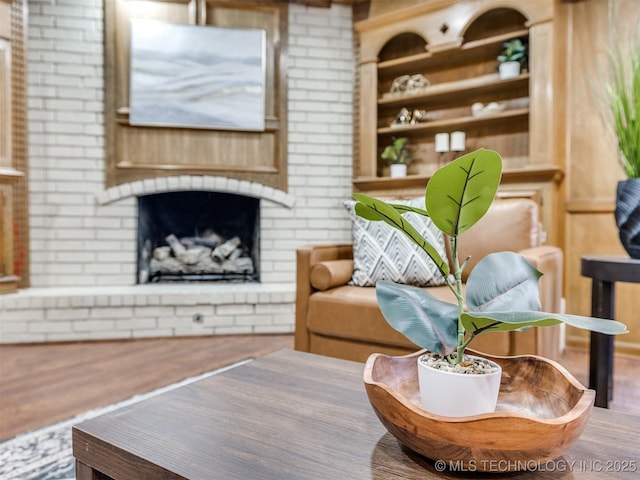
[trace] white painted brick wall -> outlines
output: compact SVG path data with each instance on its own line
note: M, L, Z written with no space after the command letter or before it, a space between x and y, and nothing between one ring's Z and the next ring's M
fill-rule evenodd
M29 124L32 287L90 285L127 285L135 283L136 233L136 205L132 197L109 204L97 204L96 197L104 188L104 153L102 0L29 0ZM294 282L295 248L304 242L349 240L349 222L340 204L351 193L352 151L352 97L354 66L350 7L335 5L330 9L306 7L294 4L289 6L289 193L296 199L292 209L267 201L262 201L262 283Z
M190 290L159 295L135 293L146 286L131 287L120 295L118 288L135 284L136 258L136 204L134 195L157 185L153 182L137 182L104 192L103 37L103 0L29 0L28 51L29 157L31 280L32 288L0 297L0 338L2 342L261 332L292 331L294 314L295 250L301 244L350 240L350 223L340 203L351 194L352 156L352 100L354 68L351 8L337 4L328 9L307 7L295 4L289 5L289 129L288 133L289 193L273 192L261 200L261 284L246 292L234 286L209 286L206 292L196 295ZM214 189L239 188L237 182L217 177L185 178L163 180ZM202 324L193 324L191 313L202 305L213 305ZM262 196L264 189L253 184L248 193ZM88 291L76 287L104 287ZM277 292L269 290L269 285L283 289Z

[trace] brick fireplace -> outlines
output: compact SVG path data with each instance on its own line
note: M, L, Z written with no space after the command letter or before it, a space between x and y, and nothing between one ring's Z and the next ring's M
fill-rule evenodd
M351 8L341 5L321 9L290 4L288 59L289 93L288 118L288 188L286 192L252 182L211 175L181 175L142 180L104 189L104 146L102 56L102 1L93 0L93 9L52 0L30 0L29 30L30 71L38 73L29 77L29 164L31 256L31 287L0 297L0 338L2 342L26 342L243 333L289 332L293 330L295 290L295 249L302 244L350 240L350 223L340 203L351 194L352 159L353 59ZM180 191L193 191L237 195L256 200L259 212L259 281L241 283L138 283L138 201L142 196ZM50 19L57 19L55 40L46 41ZM60 38L66 24L70 38Z

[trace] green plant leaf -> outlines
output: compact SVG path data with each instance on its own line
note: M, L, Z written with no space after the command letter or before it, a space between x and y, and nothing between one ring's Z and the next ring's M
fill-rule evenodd
M461 317L462 323L467 333L474 335L495 332L515 331L524 330L531 327L544 327L556 325L563 322L561 320L551 317L546 313L526 311L503 311L499 312L469 312L463 313Z
M406 137L401 137L399 138L394 138L391 144L385 147L381 155L381 159L387 160L391 163L404 163L408 160L409 156L409 151L406 147L408 140Z
M563 314L533 311L509 311L493 312L466 312L462 314L461 319L468 332L477 334L495 331L521 330L533 326L549 326L562 323L578 328L611 335L623 334L628 332L627 327L618 321L567 314Z
M613 320L590 317L568 314L546 314L560 319L568 325L578 328L606 334L613 335L628 333L626 325L620 322Z
M457 336L458 308L455 304L451 304L438 299L424 290L413 286L398 284L391 281L378 281L376 285L376 292L380 310L387 321L391 326L417 345L430 351L443 356L455 352L457 345Z
M556 325L563 322L561 320L551 317L547 313L523 311L504 311L502 312L470 312L464 313L461 317L462 322L467 332L475 336L481 334L495 332L518 331L527 329L531 327L543 327Z
M609 54L610 69L612 76L611 81L605 86L609 99L612 116L613 127L616 135L620 154L619 158L628 178L640 178L640 32L635 40L628 42L616 41Z
M479 312L515 310L540 310L541 306L539 295L538 281L542 274L522 256L508 250L487 255L479 261L470 274L467 281L466 296L467 307L470 311Z
M502 163L501 157L495 151L480 149L460 157L438 170L432 177L426 186L425 201L426 208L436 226L452 238L462 234L482 218L489 208L494 198L501 179Z
M397 153L395 150L393 146L386 146L381 155L381 158L386 160L395 161L397 158Z
M404 233L430 257L442 275L447 278L450 272L449 265L440 255L434 246L427 242L401 214L394 206L383 201L363 194L356 193L352 195L358 202L355 206L355 213L359 216L368 220L375 221L383 221Z
M397 211L402 214L406 213L411 212L427 217L429 217L428 212L425 210L415 207L407 205L395 204L389 204Z

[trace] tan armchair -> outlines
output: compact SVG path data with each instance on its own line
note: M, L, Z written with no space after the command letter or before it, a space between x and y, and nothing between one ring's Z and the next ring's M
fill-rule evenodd
M377 352L398 355L410 353L419 349L401 334L392 329L384 319L378 307L374 287L362 287L348 285L353 269L353 253L351 244L301 246L297 251L297 278L295 346L297 350L362 362L372 353ZM529 199L496 199L482 220L459 239L459 249L463 258L470 254L472 259L466 275L483 256L493 252L507 250L519 252L544 274L540 281L541 310L560 313L562 306L562 251L557 247L541 245L542 232L540 227L537 204ZM480 336L469 346L474 349L497 355L537 354L553 359L558 357L560 350L558 326L545 328L534 328L521 332L495 333ZM447 286L425 287L439 298L454 302L454 298Z

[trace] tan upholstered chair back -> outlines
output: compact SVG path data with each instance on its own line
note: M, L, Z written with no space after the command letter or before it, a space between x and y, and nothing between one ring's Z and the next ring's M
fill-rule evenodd
M501 251L519 251L540 245L542 236L537 203L527 198L510 198L508 199L496 199L484 217L475 225L461 236L458 242L458 247L461 265L467 256L471 255L471 260L463 275L464 282L473 268L479 260L488 254ZM452 264L451 253L447 244L450 265Z

